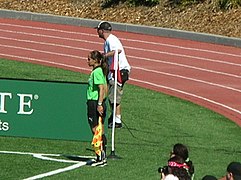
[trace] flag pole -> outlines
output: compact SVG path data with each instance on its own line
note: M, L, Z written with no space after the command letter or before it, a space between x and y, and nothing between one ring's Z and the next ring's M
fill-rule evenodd
M113 117L112 122L113 120L112 127L112 146L111 153L108 157L108 158L115 159L120 159L120 157L118 157L115 153L115 137L114 139L115 135L115 124L116 108L116 98L117 94L116 96L117 86L117 75L119 60L118 50L115 50L113 62L114 64L114 78L115 76L114 81L114 96L113 113Z

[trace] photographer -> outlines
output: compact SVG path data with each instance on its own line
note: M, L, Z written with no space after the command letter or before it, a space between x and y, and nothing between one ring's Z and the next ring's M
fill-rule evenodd
M159 172L161 176L161 180L175 179L176 180L191 180L191 176L189 171L190 167L186 164L182 157L176 155L176 156L171 157L168 161L168 162L167 166L162 167L158 168L158 172Z
M187 146L183 144L179 143L178 143L173 146L173 150L171 152L170 157L178 156L182 158L185 162L186 165L189 166L189 171L188 169L190 176L191 174L191 178L194 179L194 166L192 162L189 158L189 152Z

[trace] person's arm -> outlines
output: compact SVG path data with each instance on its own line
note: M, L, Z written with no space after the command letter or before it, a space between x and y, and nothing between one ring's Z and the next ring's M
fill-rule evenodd
M99 86L98 84L99 90L99 94L98 105L97 109L100 115L104 114L103 113L104 108L103 107L103 102L105 95L105 85L104 84L100 84Z
M107 58L108 57L113 57L115 52L114 50L112 51L111 51L103 55ZM122 51L123 50L118 49L118 53L119 55Z

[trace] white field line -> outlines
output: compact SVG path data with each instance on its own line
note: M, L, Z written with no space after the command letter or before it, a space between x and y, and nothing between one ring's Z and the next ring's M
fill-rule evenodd
M61 155L57 154L48 154L38 153L24 152L10 151L0 151L0 153L5 154L11 154L26 155L32 155L32 156L36 154L39 154L47 156L53 156L57 157Z
M202 68L200 68L193 66L185 65L177 63L168 62L154 59L145 58L132 56L127 56L129 57L139 59L150 61L158 63L162 63L174 65L187 68L203 71L211 73L214 73L223 75L237 78L241 78L241 76L236 75L222 72L210 70ZM45 51L29 48L25 48L16 46L2 45L0 43L0 47L11 48L24 50L28 51L39 52L49 54L53 54L58 56L62 56L74 58L81 59L85 59L84 57L72 55L59 53L55 53L50 51Z
M215 59L205 58L196 56L186 55L179 54L167 52L166 51L146 49L142 48L138 48L127 46L125 46L126 49L130 49L139 51L144 52L150 52L160 54L164 54L172 56L182 57L187 58L196 59L200 60L213 62L226 64L230 65L234 65L241 66L241 64L233 63L225 61L223 61ZM55 36L46 35L30 33L21 32L6 30L1 30L0 28L0 31L2 31L10 33L22 34L34 36L41 37L45 37L58 39L72 41L82 42L94 44L104 44L94 41L90 41L78 39L68 38L61 37ZM238 57L241 57L241 55L239 56L238 54ZM36 43L38 43L37 41Z
M165 89L172 90L172 91L187 95L193 97L200 99L201 99L210 103L212 103L216 105L220 106L235 112L239 114L241 114L241 111L238 110L230 107L228 106L214 101L201 96L200 96L183 91L173 88L149 82L137 79L131 78L129 79L135 82L139 82L139 83L151 85L151 86ZM90 71L90 69L87 69L74 66L70 65L68 65L61 63L50 62L45 60L41 60L32 58L28 58L28 60L40 62L43 62L56 65L60 65L64 67L69 67L77 69L86 70ZM19 58L26 59L26 57L18 57ZM0 55L2 55L1 53ZM7 56L9 56L8 54ZM18 56L14 56L16 57Z
M36 158L43 159L41 160L46 160L58 162L69 163L73 163L75 164L64 168L62 168L52 171L37 175L24 179L25 180L34 180L39 179L50 176L64 172L72 170L78 168L87 164L87 162L75 161L63 159L58 159L47 157L45 156L59 157L62 155L58 154L48 154L38 153L24 152L6 151L0 151L0 154L7 154L24 155L30 155ZM95 157L89 156L80 156L83 157L89 158L93 158Z
M236 54L226 53L218 51L214 51L206 49L192 48L181 46L169 44L164 43L160 43L148 41L134 39L120 38L121 40L133 42L143 43L147 44L151 44L160 46L164 46L169 47L182 49L195 51L206 52L215 54L226 55L236 57L241 57L241 52L240 54ZM36 27L24 25L20 25L5 23L0 23L0 25L6 26L17 27L24 28L47 31L59 32L69 34L73 34L87 36L97 37L97 35L86 33L77 32L61 30L57 29L49 28Z
M77 163L73 165L63 168L62 168L56 170L41 174L31 177L30 177L23 180L34 180L43 178L54 175L64 172L76 169L82 166L86 165L86 162L81 162Z
M62 159L58 159L54 158L46 157L42 154L33 154L33 157L38 158L44 160L54 161L57 162L72 163L76 163L76 161Z
M59 159L47 157L45 156L57 157L61 157L61 155L59 154L54 154L38 153L26 152L10 151L0 151L0 154L9 154L24 155L30 155L36 158L38 158L44 160L54 161L58 162L69 163L77 163L81 161L76 161L63 159ZM95 157L93 156L75 156L77 157L90 158L90 159Z

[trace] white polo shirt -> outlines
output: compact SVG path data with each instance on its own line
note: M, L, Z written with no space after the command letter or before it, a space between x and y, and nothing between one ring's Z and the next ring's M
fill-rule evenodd
M121 42L120 41L115 35L111 34L110 34L106 40L104 44L104 53L107 53L114 50L121 50L121 53L119 55L119 68L120 70L125 69L126 69L130 72L131 67L130 66L126 57L126 55L123 47ZM108 64L111 65L113 58L114 57L108 57Z

